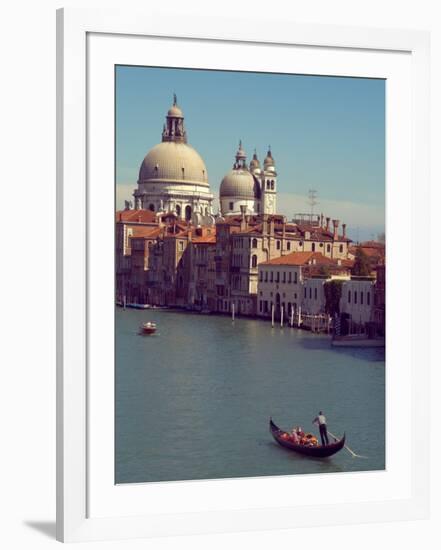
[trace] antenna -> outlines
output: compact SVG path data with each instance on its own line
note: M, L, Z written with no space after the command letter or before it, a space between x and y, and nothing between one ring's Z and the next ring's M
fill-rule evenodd
M310 189L308 192L308 201L310 206L311 222L313 217L314 212L314 208L318 203L319 205L317 198L317 191L314 189Z

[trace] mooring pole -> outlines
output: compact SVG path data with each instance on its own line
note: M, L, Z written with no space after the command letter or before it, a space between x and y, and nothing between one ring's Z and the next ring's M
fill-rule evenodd
M272 327L274 327L274 305L273 303L271 307L272 311Z
M236 320L235 319L235 304L233 300L232 305L232 321Z
M301 325L301 306L299 306L298 315L298 327L302 326Z
M295 308L291 307L291 318L290 323L292 329L294 322L294 309Z
M283 306L281 306L281 313L280 326L283 328L284 311L284 310Z

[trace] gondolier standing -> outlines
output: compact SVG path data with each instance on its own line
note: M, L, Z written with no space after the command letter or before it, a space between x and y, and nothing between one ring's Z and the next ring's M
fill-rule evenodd
M329 442L327 432L326 417L324 416L322 411L320 411L318 415L313 421L313 423L318 424L322 443L323 446L329 444Z

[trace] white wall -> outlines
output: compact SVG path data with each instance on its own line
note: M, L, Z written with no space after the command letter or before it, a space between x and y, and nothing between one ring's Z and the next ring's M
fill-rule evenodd
M291 17L298 22L346 24L375 27L432 29L432 181L441 182L441 165L438 160L441 146L441 72L441 21L438 0L372 0L365 2L350 0L316 0L312 2L273 0L269 6L267 2L225 0L221 3L187 0L184 5L177 0L169 0L161 5L143 1L91 0L80 2L73 0L24 0L3 3L1 43L2 61L2 84L0 88L2 172L2 249L7 259L2 258L0 273L2 300L1 332L2 336L1 359L2 393L0 401L0 413L2 420L2 452L0 458L2 477L0 508L2 522L1 543L4 548L42 550L61 547L54 542L52 525L55 515L55 271L55 8L64 5L112 6L121 9L136 7L143 10L193 13L195 17L206 12L240 16L246 19L255 12L271 17ZM130 542L82 544L80 550L111 549L185 550L230 549L305 546L312 550L321 549L324 539L331 550L368 550L379 545L407 550L424 547L435 549L439 535L441 468L433 467L431 472L433 489L432 519L425 521L344 526L210 536L201 536ZM32 200L18 193L21 176L31 168L33 173ZM439 320L435 312L441 310L439 292L433 292L432 323L432 344L438 340ZM45 243L44 247L28 246L24 255L22 247L11 247L11 228L14 228L14 242L29 243L29 226L23 220L31 220L34 242ZM436 423L432 422L432 464L436 467L441 449ZM432 370L432 409L434 414L441 380L441 370ZM432 185L432 234L441 197L441 186ZM433 277L441 272L439 259L435 253L431 259ZM23 332L23 317L37 319L31 331ZM29 277L29 265L38 266ZM435 364L434 345L431 364Z

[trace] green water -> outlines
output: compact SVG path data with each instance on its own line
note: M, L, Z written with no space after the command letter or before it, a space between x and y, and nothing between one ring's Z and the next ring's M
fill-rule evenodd
M193 314L168 310L142 311L116 309L116 483L336 472L385 469L385 372L384 349L332 348L328 337L315 335L297 329L274 327L265 321L236 318L234 324L229 317ZM268 431L268 420L271 415L280 427L287 429L299 424L307 431L318 432L311 422L320 409L328 418L328 429L337 436L346 431L349 448L369 458L355 459L345 450L327 459L312 459L287 451L274 442ZM139 323L148 320L157 321L159 331L153 336L138 335Z

